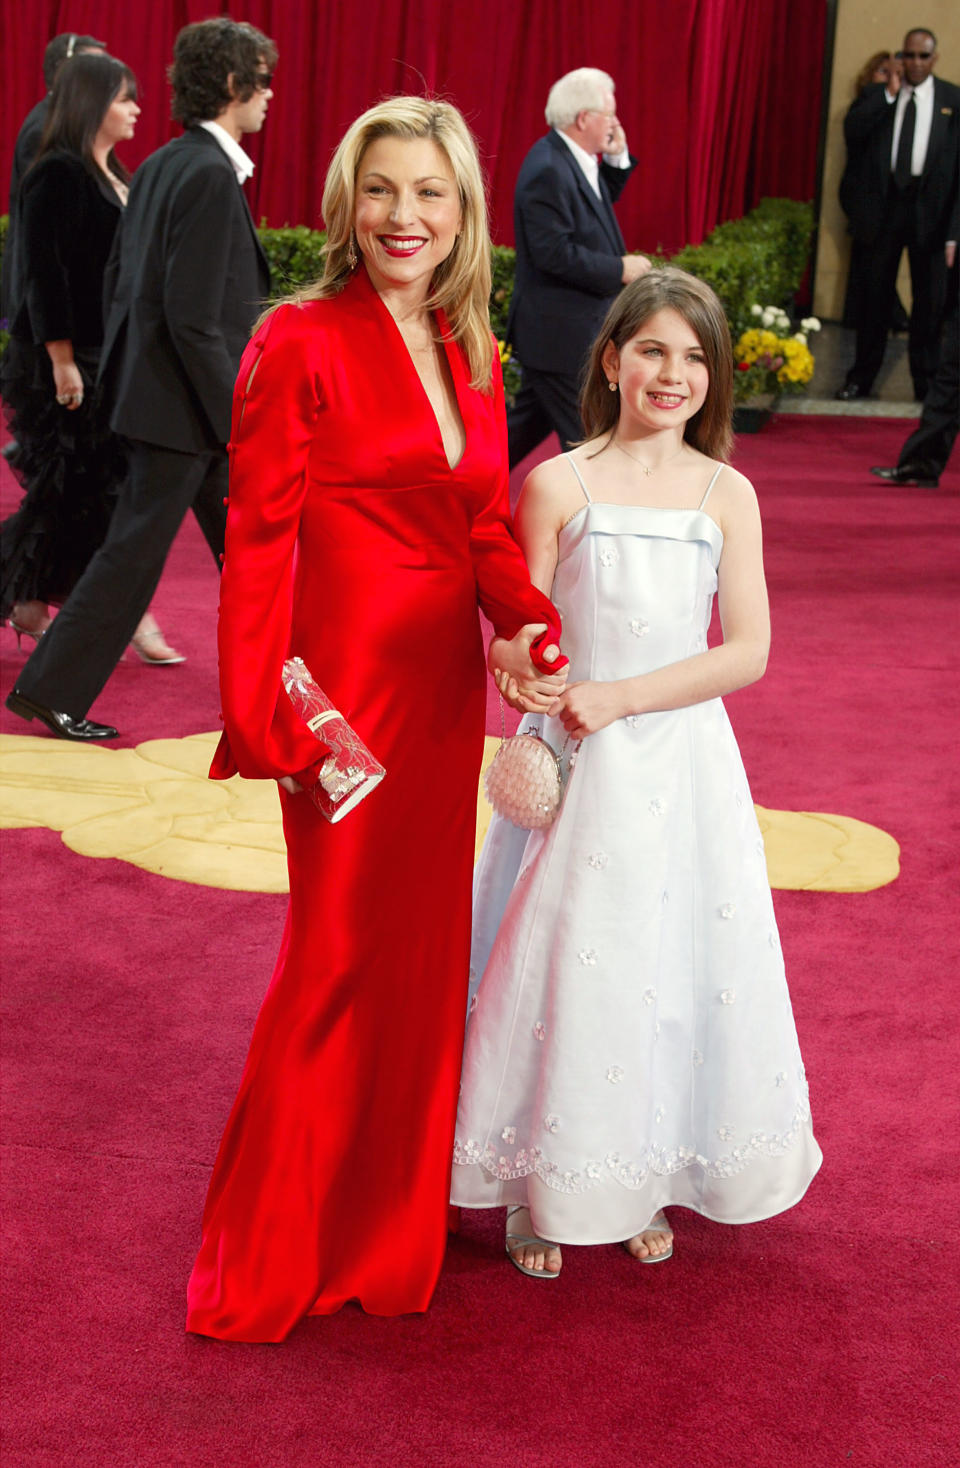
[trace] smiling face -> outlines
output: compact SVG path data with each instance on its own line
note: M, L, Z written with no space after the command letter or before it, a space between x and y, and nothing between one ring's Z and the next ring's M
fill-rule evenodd
M904 41L903 51L904 55L903 65L905 80L913 87L920 85L931 74L938 55L933 38L928 32L921 30L908 33Z
M709 374L705 354L696 334L681 315L673 309L663 308L647 318L636 333L619 349L610 341L602 358L608 380L618 382L620 393L620 425L623 432L634 434L682 426L703 407L709 385Z
M109 150L117 144L134 136L136 121L142 111L128 85L124 82L101 121L95 145L102 144Z
M455 171L443 151L428 138L410 140L387 136L373 141L363 154L358 170L353 224L358 246L376 290L399 289L428 293L435 270L452 252L463 221Z

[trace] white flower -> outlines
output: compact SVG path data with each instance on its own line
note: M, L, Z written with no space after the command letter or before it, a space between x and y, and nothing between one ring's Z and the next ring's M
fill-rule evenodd
M806 335L801 331L793 333L793 339L806 347L807 340Z
M612 1084L617 1084L623 1079L624 1073L623 1068L618 1065L614 1065L609 1067L606 1073L607 1080Z
M762 310L761 320L764 326L771 326L775 320L775 312L773 308L768 307Z
M546 1027L544 1023L538 1020L533 1027L533 1035L539 1042L545 1040L546 1034Z
M503 1140L509 1144L515 1143L517 1135L516 1128L512 1126L505 1126L502 1131L501 1135Z
M560 1124L560 1117L554 1114L549 1114L543 1118L543 1126L551 1133L555 1133L559 1130Z
M807 332L818 331L821 329L821 324L818 318L812 316L807 318L802 319L800 324L803 331Z
M753 304L750 309L752 314L760 317L763 313L763 308L758 304Z

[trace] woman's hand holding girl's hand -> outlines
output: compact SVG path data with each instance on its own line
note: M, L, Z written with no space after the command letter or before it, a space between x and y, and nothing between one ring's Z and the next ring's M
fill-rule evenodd
M506 702L519 712L543 713L555 702L566 684L566 668L557 674L547 676L541 675L533 679L518 681L503 669L494 669L494 676L499 691Z
M530 657L530 648L533 642L545 629L545 624L527 624L511 639L495 637L491 642L488 654L488 668L495 678L500 693L513 708L521 712L544 712L565 687L568 669L567 664L556 674L545 675L537 670ZM544 654L547 661L555 661L559 654L559 648L549 646Z
M623 707L622 695L616 682L583 681L570 684L547 710L548 716L558 718L568 735L579 741L622 717L629 711Z
M292 776L285 776L278 779L278 784L290 794L294 795L302 792L303 788Z

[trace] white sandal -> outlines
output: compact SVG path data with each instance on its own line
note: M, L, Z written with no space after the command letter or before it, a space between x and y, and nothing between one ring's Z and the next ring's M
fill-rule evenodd
M528 1246L542 1245L546 1248L554 1248L558 1246L533 1234L520 1234L512 1232L508 1227L505 1236L505 1245L507 1257L517 1270L526 1276L538 1279L557 1279L561 1271L552 1271L531 1268L518 1261L514 1256L514 1250ZM508 1226L511 1217L516 1213L527 1208L527 1205L517 1205L507 1209L506 1221Z
M632 1239L649 1231L673 1232L663 1210L658 1210L648 1224L629 1239L623 1241L623 1247L637 1263L652 1264L666 1261L673 1256L673 1243L672 1238L669 1248L663 1253L638 1256L629 1249L629 1244Z

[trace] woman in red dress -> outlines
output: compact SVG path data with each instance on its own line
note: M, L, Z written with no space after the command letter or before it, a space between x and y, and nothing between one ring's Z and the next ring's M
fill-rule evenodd
M483 187L473 141L459 113L447 104L402 96L377 105L352 125L332 161L323 201L329 249L322 282L266 315L241 361L232 427L230 502L218 629L225 733L210 773L279 779L290 876L290 905L282 948L215 1166L204 1215L202 1244L188 1288L188 1330L239 1341L281 1341L304 1314L332 1314L349 1299L382 1316L427 1309L442 1264L467 986L476 793L484 730L485 671L477 602L495 626L490 662L531 676L555 657L560 624L551 603L533 587L509 528L503 392L487 318L490 269ZM316 781L323 751L281 691L282 663L297 654L388 772L381 785L342 822L329 826L299 789Z

